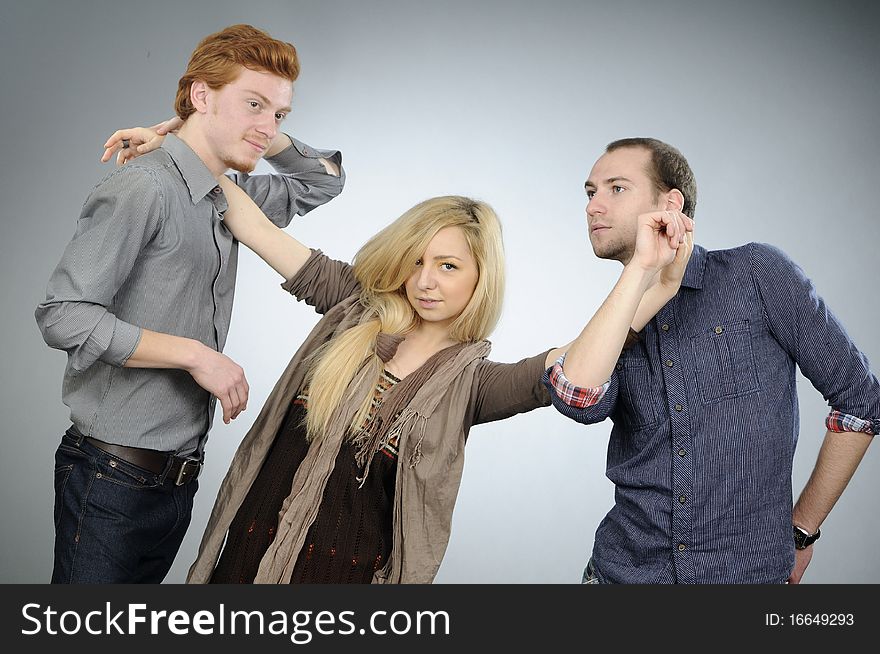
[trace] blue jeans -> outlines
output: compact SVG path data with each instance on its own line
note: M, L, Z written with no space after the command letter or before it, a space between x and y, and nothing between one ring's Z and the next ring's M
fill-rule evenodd
M85 440L76 430L71 429L63 436L55 456L55 544L52 583L159 583L164 579L178 551L190 522L194 495L199 484L195 479L180 487L165 473L158 475L105 453Z

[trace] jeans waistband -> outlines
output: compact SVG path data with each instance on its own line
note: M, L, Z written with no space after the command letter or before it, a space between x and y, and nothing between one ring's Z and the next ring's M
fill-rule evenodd
M87 436L83 436L74 426L67 431L69 435L78 440L82 440L112 456L148 471L174 481L175 485L183 485L197 478L201 469L201 464L199 460L176 456L172 454L144 448L139 448L109 443Z

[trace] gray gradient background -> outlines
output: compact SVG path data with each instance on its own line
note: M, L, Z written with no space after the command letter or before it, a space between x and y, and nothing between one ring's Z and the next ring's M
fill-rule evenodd
M508 257L508 293L502 323L493 336L493 359L511 361L572 339L598 306L620 271L617 263L596 261L589 247L584 221L583 180L608 140L650 134L679 146L699 178L698 242L711 249L757 240L777 244L802 265L875 367L880 360L876 261L880 227L877 218L879 92L876 2L635 2L524 2L185 2L4 2L0 22L2 74L2 246L3 450L0 456L0 582L48 581L52 560L52 456L69 415L59 396L65 355L44 346L32 313L69 238L88 190L111 169L98 161L103 140L115 128L168 118L177 80L197 39L229 24L248 21L296 44L304 66L286 128L314 146L342 148L349 177L343 196L292 225L290 233L338 258L349 258L369 236L418 200L443 193L471 194L493 203L503 219ZM594 530L612 503L612 487L603 474L609 423L585 428L547 409L472 430L451 541L437 582L577 582L592 546ZM232 453L291 355L318 318L279 289L277 275L243 249L234 316L226 352L245 368L251 385L250 409L229 427L217 419L189 533L168 581L183 581ZM880 582L877 453L871 450L825 525L806 582ZM821 396L801 377L802 435L795 462L794 487L799 493L817 455L827 409ZM569 292L552 288L553 277L578 281Z

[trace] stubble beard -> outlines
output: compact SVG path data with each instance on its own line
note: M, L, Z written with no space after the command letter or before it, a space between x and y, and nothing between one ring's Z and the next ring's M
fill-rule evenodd
M221 160L226 167L235 171L247 174L251 173L256 168L256 161L246 161L234 158L225 154Z
M595 256L600 259L609 260L623 261L627 254L627 249L625 245L615 240L611 242L600 245L591 241L591 243Z

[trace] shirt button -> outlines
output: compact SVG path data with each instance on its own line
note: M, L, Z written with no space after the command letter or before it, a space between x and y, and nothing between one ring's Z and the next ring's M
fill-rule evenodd
M682 457L686 456L687 452L684 448L678 450L678 455Z
M668 367L672 367L674 364L672 360L667 360L664 364Z
M674 408L675 408L676 411L680 412L683 410L683 406L680 404L676 404Z
M687 501L686 497L682 495L678 498L679 502L683 504Z
M668 324L662 324L660 328L664 331L669 331L670 328Z
M685 544L681 543L678 546L678 551L684 551L686 548Z
M616 367L617 370L622 370L623 366L623 364L621 363L617 363L615 367Z
M713 329L716 334L720 334L723 333L724 329L722 326L717 326Z
M221 192L221 187L219 186L217 186L213 188L211 192L216 195L219 195Z

